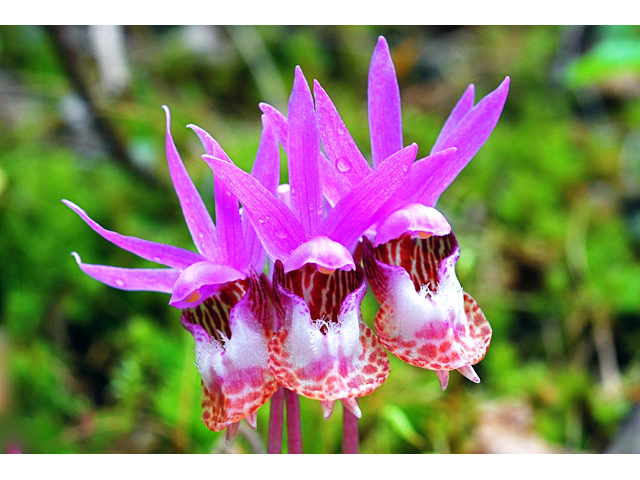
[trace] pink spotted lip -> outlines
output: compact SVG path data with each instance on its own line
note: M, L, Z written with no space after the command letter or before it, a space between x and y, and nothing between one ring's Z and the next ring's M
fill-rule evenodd
M196 364L202 378L202 420L210 430L217 431L233 425L246 418L248 422L256 422L251 416L273 395L279 386L268 366L268 345L273 335L273 310L267 294L258 275L253 270L249 279L226 284L204 302L192 309L185 309L182 314L182 325L194 336L196 348Z
M375 248L365 238L364 245L364 264L368 280L374 294L382 305L376 316L376 329L381 342L395 355L407 363L438 372L441 384L445 389L449 370L458 370L473 381L480 381L471 366L479 362L484 356L490 344L491 328L475 300L463 291L455 276L454 267L460 252L454 235L434 236L424 239L409 234L405 235Z
M277 261L274 276L274 286L276 293L276 310L281 320L282 326L269 344L269 366L280 384L304 396L326 402L358 397L369 394L379 387L388 376L390 369L386 353L371 329L364 323L360 310L360 304L366 291L363 271L359 265L351 272L337 271L329 275L321 273L311 264L296 271L285 274L281 263Z

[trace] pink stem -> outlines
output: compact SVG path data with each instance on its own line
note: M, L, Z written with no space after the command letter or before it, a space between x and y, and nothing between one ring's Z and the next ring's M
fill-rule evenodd
M302 444L301 425L299 399L298 394L285 388L285 394L287 414L288 453L293 454L302 454Z
M282 454L282 448L283 425L284 403L284 388L280 387L271 398L270 403L269 434L268 432L268 454Z
M343 454L359 454L359 437L358 418L346 408L343 407Z

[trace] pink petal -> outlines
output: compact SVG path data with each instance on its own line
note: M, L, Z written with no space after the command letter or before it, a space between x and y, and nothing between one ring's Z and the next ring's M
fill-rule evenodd
M412 144L393 155L375 169L336 204L323 223L321 233L349 248L354 246L358 239L375 220L375 213L396 191L400 186L417 154L417 145Z
M269 119L266 115L262 115L262 134L258 148L258 152L251 171L251 176L257 180L270 192L275 195L280 181L280 152L274 128ZM242 214L242 224L244 228L244 240L249 257L249 264L259 271L263 271L267 256L250 219L248 214Z
M385 353L374 334L365 324L360 313L360 305L366 290L363 273L359 265L355 272L338 271L331 275L320 274L313 266L308 265L302 269L285 276L282 264L277 261L274 279L277 299L276 306L282 326L269 344L269 366L279 383L301 395L326 402L369 394L380 386L389 374L389 365ZM312 293L308 300L293 292L297 290L306 296L307 287L302 285L309 285L310 291L323 290L325 301ZM327 290L329 283L334 287ZM302 281L297 280L302 274Z
M459 249L453 233L443 237L432 236L426 240L407 235L374 249L368 240L364 240L364 265L370 287L381 305L376 318L376 329L382 343L396 356L406 362L418 367L439 371L459 369L467 373L466 366L478 363L485 355L491 339L491 328L475 301L463 291L455 275L455 264L459 255ZM440 373L439 378L442 386L446 387L445 376Z
M251 176L257 180L270 192L274 195L276 195L280 177L280 168L279 149L274 127L266 115L262 115L263 128L258 151L252 169ZM260 271L264 269L266 258L266 253L253 227L250 222L248 214L243 214L242 217L245 234L245 244L247 249L249 265L253 266L256 270Z
M270 192L275 195L280 179L280 162L279 149L275 129L271 121L268 116L262 115L261 117L263 128L257 154L252 168L251 175L255 178Z
M403 148L401 106L399 88L397 81L395 69L391 58L388 45L385 38L380 36L371 60L368 83L368 111L373 163L375 169L384 159Z
M395 192L374 215L376 223L384 222L386 218L394 212L408 204L413 203L422 203L420 199L426 194L430 193L429 181L434 171L439 165L454 161L457 149L453 148L448 149L428 156L413 163L401 186Z
M300 67L296 67L294 83L289 103L288 162L289 178L293 211L301 222L306 236L310 237L316 234L324 212L320 168L318 159L320 143L319 135L311 92Z
M331 162L322 152L319 152L319 162L322 174L322 186L323 192L330 204L333 205L349 191L350 185L344 181L343 175L336 169L335 163ZM262 102L259 106L274 126L278 139L282 145L285 152L288 152L288 136L289 128L287 119L283 114L273 107Z
M104 238L123 249L128 251L148 260L179 269L183 269L194 263L205 260L200 254L169 245L161 244L137 238L122 235L112 231L106 230L90 218L85 211L73 203L67 200L62 200L62 202L74 211L95 231Z
M213 157L206 156L202 156L218 176L222 178L227 186L239 199L268 255L273 259L286 258L301 244L306 240L302 226L288 207L281 202L254 178L234 165Z
M229 191L224 182L214 175L214 187L217 235L217 246L220 252L220 262L241 270L247 267L248 257L243 237L243 228L240 216L237 198ZM231 160L216 140L204 130L194 125L187 125L193 129L199 137L208 155L216 157L231 163Z
M499 87L480 101L456 126L452 132L441 143L437 148L444 149L456 146L457 152L454 161L444 162L434 165L434 170L425 182L425 193L420 197L419 202L429 206L434 206L438 198L476 154L489 137L498 121L506 101L510 80L507 76Z
M314 81L314 91L318 121L324 149L330 162L334 164L338 174L352 187L356 185L364 178L372 172L371 168L357 146L346 127L332 101L317 81Z
M180 271L175 269L132 269L82 263L80 256L74 252L72 254L82 271L89 276L105 284L121 290L144 291L155 291L167 293L171 293L172 289L180 274Z
M166 148L170 174L183 211L187 225L198 251L210 260L221 261L221 256L216 244L215 226L198 192L190 178L176 148L170 133L170 113L168 107L164 106L167 120Z
M474 106L475 88L473 84L470 84L452 111L445 123L431 151L433 153L443 150L441 146L464 117Z
M271 105L264 103L260 103L259 107L267 117L275 129L276 135L286 153L288 151L288 135L289 129L288 120L284 114Z

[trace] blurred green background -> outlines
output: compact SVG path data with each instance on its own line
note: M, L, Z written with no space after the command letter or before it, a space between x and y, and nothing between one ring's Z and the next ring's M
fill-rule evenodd
M318 79L333 100L363 153L369 155L366 103L367 68L379 34L387 36L401 87L405 143L418 142L419 158L428 154L445 119L468 84L475 83L477 101L498 86L507 74L513 80L504 113L488 142L437 203L457 234L462 252L457 271L463 287L479 302L494 330L488 355L476 368L483 382L476 386L454 371L447 392L441 392L435 375L390 357L392 374L376 392L360 400L362 453L576 452L640 451L640 293L640 28L632 27L55 27L1 26L0 31L0 451L35 453L156 453L263 452L269 407L260 408L257 433L243 425L233 446L224 446L224 433L212 433L201 424L199 374L194 366L193 339L179 324L179 311L168 306L168 294L114 290L82 274L69 252L77 251L87 263L146 268L152 265L108 243L59 201L65 198L77 203L104 227L128 235L194 249L167 171L162 104L171 107L174 138L190 173L212 212L213 179L196 136L184 126L192 122L211 132L237 164L248 170L256 151L261 128L258 102L265 101L285 111L295 65L301 65L308 80ZM341 408L326 422L318 402L301 399L305 453L338 453L341 449ZM372 325L377 305L369 295L362 306L366 321Z

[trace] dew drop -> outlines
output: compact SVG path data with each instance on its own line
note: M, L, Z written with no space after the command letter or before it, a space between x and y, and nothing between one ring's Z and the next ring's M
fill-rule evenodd
M336 168L339 172L344 173L348 173L351 169L351 165L347 157L339 157L336 161Z
M258 222L262 224L266 221L265 220L264 218L259 218Z
M280 230L275 230L274 232L274 236L280 239L284 239L286 238L286 234L284 231Z
M404 172L407 172L409 168L409 166L408 165L404 165L402 168L403 173Z
M344 129L340 127L337 131L339 135L343 135L345 134L345 130Z
M118 287L124 287L125 284L124 280L120 279L116 279L115 282Z
M152 261L159 263L161 263L161 258L157 256L153 256L152 259Z

